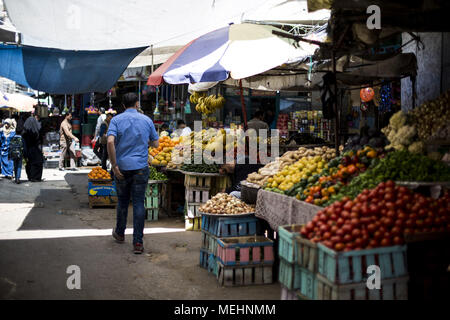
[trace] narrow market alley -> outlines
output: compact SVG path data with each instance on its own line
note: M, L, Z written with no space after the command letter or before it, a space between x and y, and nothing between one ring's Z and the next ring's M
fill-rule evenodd
M220 287L213 275L199 267L200 232L184 231L184 219L163 217L158 221L145 223L144 255L136 255L132 253L131 238L132 228L127 229L125 244L118 244L111 238L111 230L115 222L115 209L89 209L86 179L89 170L85 169L75 173L61 172L56 169L44 169L45 182L33 183L26 181L26 175L22 177L22 183L17 185L6 179L0 179L0 265L0 299L236 299L280 299L280 283L270 285L229 288ZM66 272L70 265L80 266L81 275L81 289L69 290L66 284L71 275ZM132 227L132 207L129 208L128 226Z

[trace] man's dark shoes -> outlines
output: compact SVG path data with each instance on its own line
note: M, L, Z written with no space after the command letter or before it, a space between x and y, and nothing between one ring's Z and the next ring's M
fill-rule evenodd
M115 240L120 243L123 243L125 239L124 236L119 236L121 235L117 234L115 230L113 229L112 235Z
M137 244L134 244L134 253L137 254L141 254L145 251L144 250L143 244L139 243L135 243Z

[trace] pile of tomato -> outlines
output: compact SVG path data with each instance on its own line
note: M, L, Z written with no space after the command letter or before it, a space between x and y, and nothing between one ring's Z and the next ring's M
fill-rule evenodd
M345 251L367 249L379 247L404 244L404 236L408 234L450 231L450 195L447 191L442 197L436 200L413 192L406 187L398 186L392 181L381 182L375 189L370 190L366 189L353 200L346 197L319 211L313 219L302 228L301 232L302 236L314 242L318 242L337 251Z

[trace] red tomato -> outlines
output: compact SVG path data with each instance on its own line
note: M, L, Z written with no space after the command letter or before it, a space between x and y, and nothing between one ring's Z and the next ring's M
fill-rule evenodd
M378 205L374 204L371 204L369 207L371 215L372 214L377 214L379 213L379 209Z
M376 225L372 223L368 225L367 228L367 229L371 234L375 232L376 228Z
M394 202L386 202L386 204L385 204L387 209L390 210L395 210L395 206Z
M335 221L339 218L338 217L337 215L333 213L333 214L330 215L329 218L330 219L334 221Z
M344 219L342 218L338 218L337 221L337 226L340 227L344 224Z
M345 243L347 243L351 242L353 238L352 237L350 234L345 234L344 238L343 239Z
M360 220L357 218L352 218L350 222L352 228L355 229L353 228L358 228L360 225Z
M373 237L375 240L379 240L383 237L383 233L382 233L378 230L374 232Z
M420 219L417 219L415 222L416 227L418 228L422 228L424 225L424 220Z
M341 237L336 235L336 236L331 237L330 239L334 244L338 243L342 241L342 238Z
M398 218L395 222L395 226L401 229L402 228L403 228L405 224L405 220L399 219Z
M334 249L337 251L342 251L344 249L345 245L343 243L339 242L340 243L336 243Z
M385 219L384 217L384 224L386 227L390 227L394 225L394 220L391 218L386 217Z
M326 231L323 235L323 239L326 240L330 239L331 237L331 233L327 231L327 233Z
M395 206L397 208L403 208L405 203L404 202L402 199L398 199L397 201L396 199Z
M344 230L342 229L338 229L336 232L336 236L343 237L345 234Z
M324 233L325 232L329 231L330 227L328 225L324 224L323 223L320 227L320 231Z
M346 210L343 210L341 214L342 218L346 219L350 217L350 212Z
M359 216L360 216L358 212L353 212L355 211L351 212L350 217L350 218L354 219L352 218L359 218Z
M336 226L332 226L330 230L330 231L333 235L336 234L336 233L339 228Z
M386 181L386 182L385 186L387 187L391 187L391 188L395 187L395 185L394 181L390 180Z
M369 245L370 247L375 248L379 246L379 242L377 240L373 239L371 241L370 239Z
M415 221L411 219L407 219L405 222L405 224L407 228L411 228L415 225Z
M355 244L351 242L350 242L346 244L346 249L352 250L354 248Z
M384 247L386 246L390 246L391 244L391 242L389 238L383 238L380 243L380 245Z
M352 229L352 226L349 224L345 224L342 226L342 230L346 233L350 233Z
M327 240L323 242L323 245L327 246L325 247L333 248L333 243L331 241Z
M426 217L424 221L424 225L427 227L431 227L433 223L433 219L430 217Z
M356 228L357 229L353 229L352 232L352 237L354 238L358 238L361 234L361 230Z
M314 227L314 223L310 221L310 222L307 223L306 226L305 225L307 231L312 231Z
M352 208L354 204L353 205L353 201L349 201L351 200L347 201L346 201L343 208L348 211L350 211Z
M399 236L395 236L393 240L393 243L396 245L402 245L404 243L403 239Z
M327 216L324 214L319 214L319 220L323 222L326 222L327 220Z
M401 233L401 229L398 227L393 227L391 230L391 234L394 236L399 236Z
M393 200L394 199L392 193L387 191L387 190L386 188L386 192L384 196L384 200L387 202L389 202Z
M331 220L329 220L326 222L326 226L327 224L329 227L333 227L331 226L335 225L335 221Z
M362 239L360 238L356 238L354 242L354 246L357 247L362 247L364 244Z

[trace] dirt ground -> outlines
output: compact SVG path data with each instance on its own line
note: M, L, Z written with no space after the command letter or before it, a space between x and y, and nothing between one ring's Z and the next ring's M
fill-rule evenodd
M145 253L139 256L132 253L132 208L129 209L128 226L125 244L118 244L111 238L111 230L115 223L115 209L90 209L88 205L87 186L87 169L76 172L61 172L56 169L44 169L45 182L29 183L23 169L22 184L17 185L6 179L0 177L0 299L238 299L279 299L281 290L278 283L270 285L229 288L220 287L214 276L199 266L200 232L184 232L184 221L181 217L171 218L163 215L157 222L146 221L144 243ZM81 289L69 290L66 285L68 277L67 268L72 265L79 266L81 274Z

